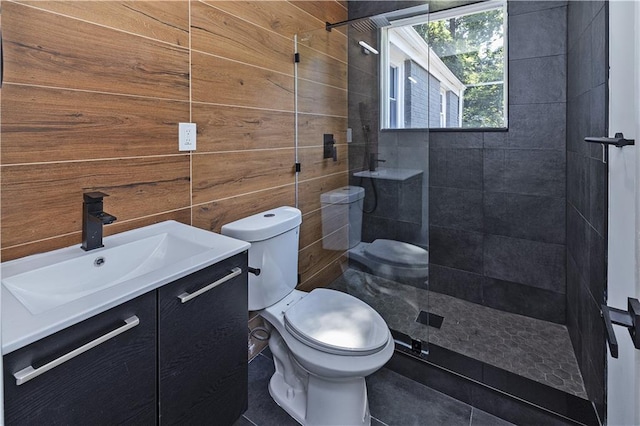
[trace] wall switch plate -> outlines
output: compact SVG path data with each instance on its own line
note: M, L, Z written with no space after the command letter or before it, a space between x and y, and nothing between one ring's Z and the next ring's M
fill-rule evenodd
M352 130L351 128L347 128L346 131L346 141L347 143L351 143L352 141Z
M192 151L196 150L196 123L179 123L179 151Z

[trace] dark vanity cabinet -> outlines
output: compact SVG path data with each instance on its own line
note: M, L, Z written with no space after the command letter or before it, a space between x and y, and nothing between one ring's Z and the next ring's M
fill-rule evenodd
M158 311L159 397L160 425L202 425L207 424L232 425L247 408L247 296L246 255L240 254L158 289Z
M247 408L247 253L244 252L182 278L8 354L4 358L5 421L7 426L20 425L110 425L203 424L232 425ZM17 385L16 374L24 382Z
M157 423L156 382L157 372L156 339L156 301L155 292L151 292L63 330L4 356L5 406L5 425L113 425L117 424L152 425ZM15 374L22 371L26 378L32 367L37 373L47 369L46 365L98 342L114 334L111 338L17 386Z

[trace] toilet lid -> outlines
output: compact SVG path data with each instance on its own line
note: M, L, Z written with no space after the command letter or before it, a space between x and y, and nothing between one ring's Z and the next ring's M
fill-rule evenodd
M326 289L315 289L290 308L285 311L284 316L286 329L297 339L307 345L324 352L341 355L368 355L379 351L387 344L390 334L387 324L381 316L371 307L355 297L338 291Z
M398 266L409 267L428 267L429 263L428 252L420 247L399 241L383 239L378 239L369 244L365 251L367 255L377 261Z

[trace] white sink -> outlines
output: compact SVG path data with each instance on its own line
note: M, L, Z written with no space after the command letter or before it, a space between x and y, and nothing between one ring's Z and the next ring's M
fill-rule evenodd
M22 342L25 335L41 336L45 327L58 329L140 295L248 249L248 243L173 221L167 221L103 238L105 247L86 252L78 245L2 263L1 268L3 289L2 312L11 325L3 321L3 351L7 349L6 344L13 339Z
M103 250L86 252L78 248L78 257L46 266L1 280L7 289L35 315L50 309L103 289L143 275L158 269L165 268L208 250L208 247L197 242L185 240L169 233L166 232Z

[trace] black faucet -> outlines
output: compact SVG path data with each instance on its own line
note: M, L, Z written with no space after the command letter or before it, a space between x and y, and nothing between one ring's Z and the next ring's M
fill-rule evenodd
M103 211L103 197L109 195L101 192L83 193L83 208L82 249L88 251L99 248L104 247L102 240L103 238L103 225L112 223L118 218Z
M376 153L370 153L369 158L369 170L374 172L377 168L377 163L382 163L387 161L385 160L379 159Z

